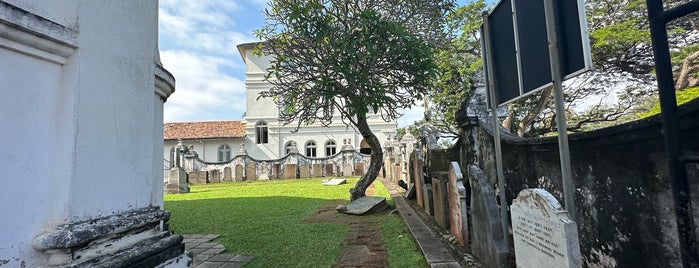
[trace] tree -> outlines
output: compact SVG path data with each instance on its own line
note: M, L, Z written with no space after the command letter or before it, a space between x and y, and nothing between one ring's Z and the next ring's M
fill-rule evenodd
M318 122L329 126L335 113L339 113L344 123L355 128L371 147L372 155L368 170L350 191L351 201L364 196L366 188L374 181L383 163L383 156L381 143L368 126L367 113L378 113L387 121L398 117L397 109L410 107L426 93L435 75L435 67L431 45L442 42L442 24L444 13L451 7L452 1L427 1L321 0L315 1L285 0L273 0L264 12L266 19L265 25L254 33L265 43L258 48L258 52L274 56L266 78L272 85L271 90L261 93L260 97L270 97L275 99L280 108L280 118L285 124L296 122L297 126Z
M448 43L438 49L435 56L438 69L438 78L429 94L429 100L431 104L429 108L431 116L430 122L442 132L458 136L458 128L455 121L455 116L463 101L469 98L471 86L469 80L473 73L480 71L482 64L480 45L480 28L482 13L487 9L484 0L474 0L463 6L458 7L446 16L446 28L450 38Z

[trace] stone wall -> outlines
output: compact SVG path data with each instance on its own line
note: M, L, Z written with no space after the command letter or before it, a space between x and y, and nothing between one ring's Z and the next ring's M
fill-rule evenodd
M575 196L576 212L583 266L590 267L675 267L680 266L679 249L670 183L665 156L661 122L658 116L617 126L569 136L570 150ZM520 191L527 188L542 188L553 194L558 200L563 200L563 195L557 139L553 137L534 139L525 139L503 134L502 145L504 174L507 186L504 191L497 188L492 131L492 124L487 121L487 114L470 111L470 117L462 117L462 135L458 147L451 150L431 150L422 141L421 148L427 173L445 171L444 167L451 161L458 161L462 170L471 164L483 170L487 181L495 190L494 195L505 192L509 204ZM699 131L699 99L680 107L683 148L690 152L699 152L699 139L694 138ZM695 229L697 221L699 197L699 164L686 164L691 189ZM474 179L464 179L467 196L471 192L469 181ZM480 219L472 219L468 225ZM500 200L497 196L491 200Z

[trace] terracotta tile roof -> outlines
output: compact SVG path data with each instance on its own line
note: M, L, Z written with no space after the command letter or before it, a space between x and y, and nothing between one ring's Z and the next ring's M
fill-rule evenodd
M241 121L206 121L202 122L187 122L165 123L164 126L164 140L176 140L180 138L184 140L199 139L228 138L239 138L245 136L245 123Z

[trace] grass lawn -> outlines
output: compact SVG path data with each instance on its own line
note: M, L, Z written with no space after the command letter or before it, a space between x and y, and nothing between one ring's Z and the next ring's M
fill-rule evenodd
M224 245L230 253L255 257L244 267L328 267L334 264L340 253L340 247L348 229L347 225L339 223L304 223L303 220L328 203L345 200L344 204L348 203L349 190L358 179L349 179L347 184L336 186L324 186L320 184L321 179L299 179L236 183L227 183L191 186L191 193L165 195L165 209L171 212L170 227L174 232L181 234L222 234L216 241ZM381 217L382 232L389 255L389 262L392 267L425 267L426 263L399 215L376 215ZM386 196L390 205L394 205L384 187L379 182L375 182L375 195ZM342 217L354 217L346 215Z

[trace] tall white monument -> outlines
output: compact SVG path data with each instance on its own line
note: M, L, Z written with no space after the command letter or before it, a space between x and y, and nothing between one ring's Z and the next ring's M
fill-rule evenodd
M33 267L82 265L92 267L153 266L186 266L189 261L184 252L181 236L173 235L165 228L169 213L163 210L162 133L163 103L174 90L174 78L160 65L157 47L158 1L28 0L2 0L0 5L0 139L4 142L0 151L0 167L2 182L0 189L0 265L4 267Z

